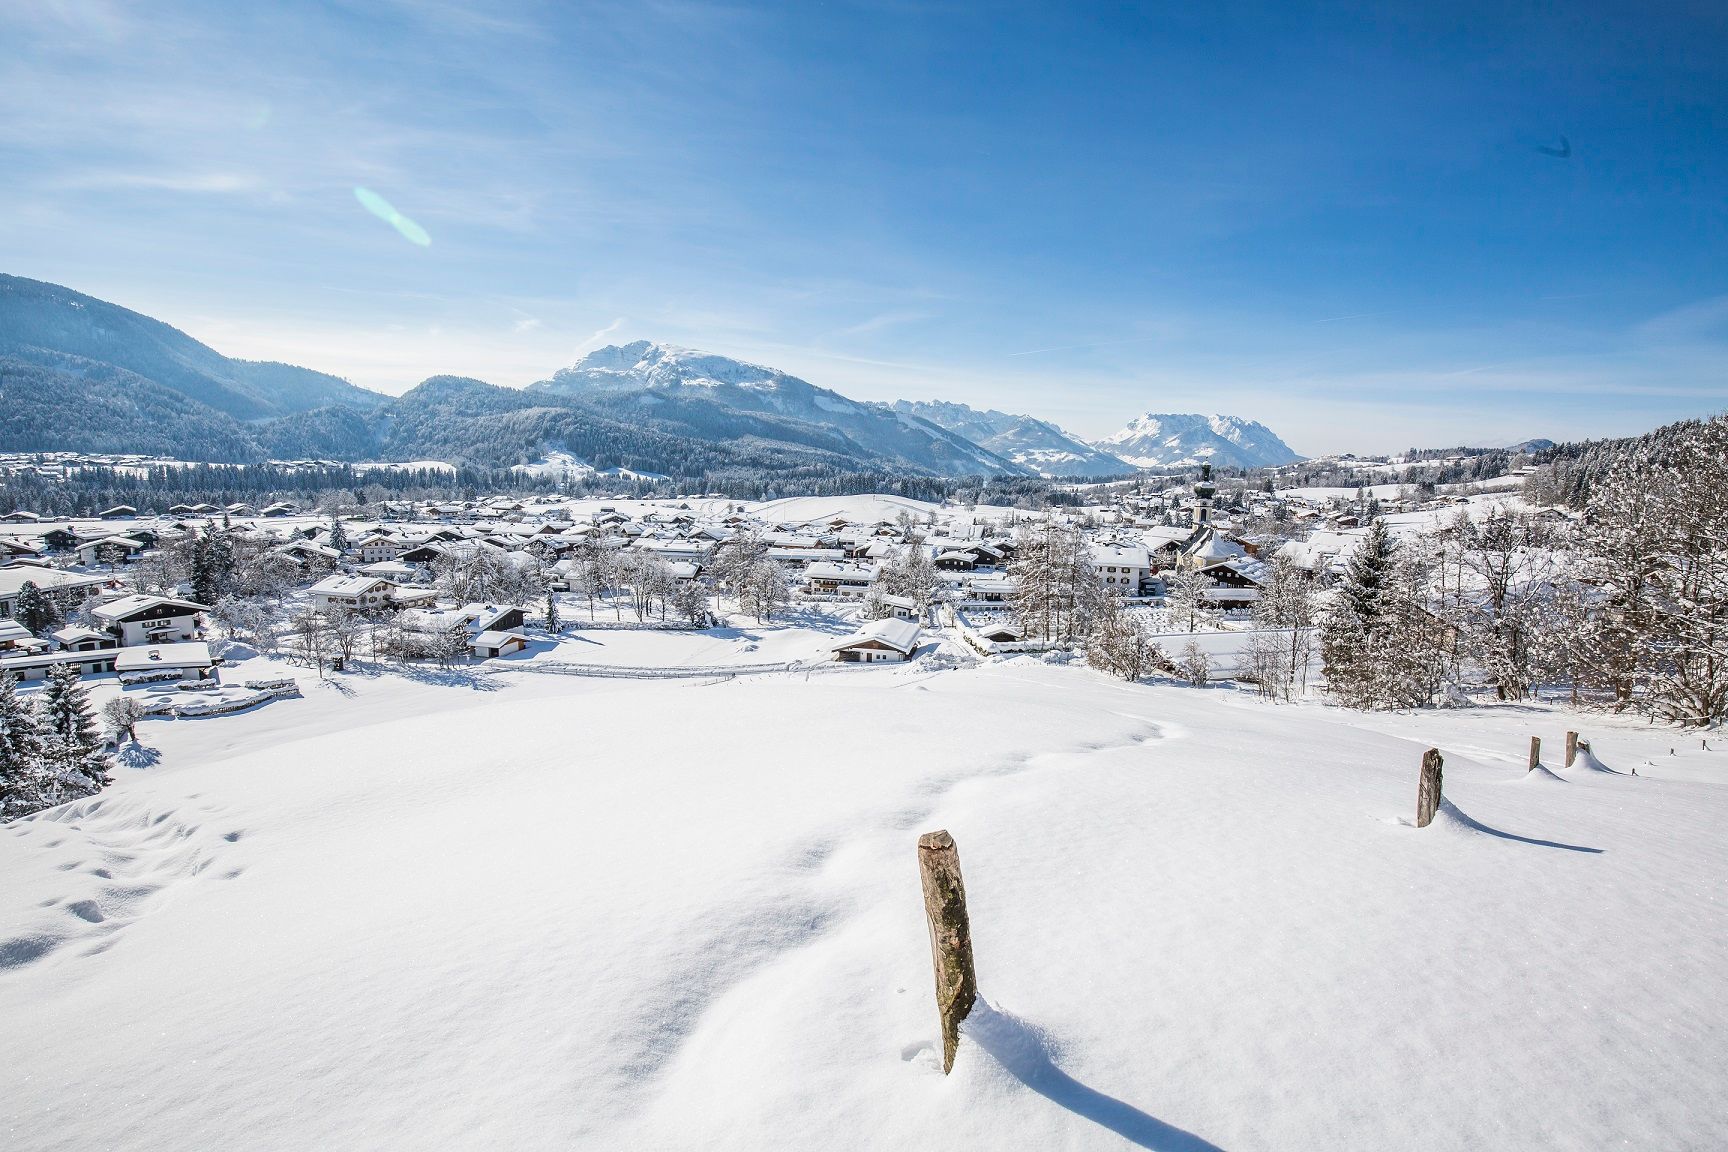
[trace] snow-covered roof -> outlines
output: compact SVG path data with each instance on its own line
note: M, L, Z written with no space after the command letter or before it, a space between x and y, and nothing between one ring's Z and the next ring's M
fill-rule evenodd
M920 634L920 628L916 621L892 618L886 618L868 623L853 634L833 644L830 651L838 651L866 643L875 642L908 655L916 648Z
M374 590L380 585L390 585L391 581L375 576L358 576L342 574L333 574L315 583L307 590L314 595L337 596L357 596Z
M127 646L119 649L115 661L116 671L120 673L158 669L195 669L211 667L214 662L205 642L183 642L171 644Z
M106 602L91 609L91 615L99 620L118 622L139 614L161 607L172 607L191 613L207 610L207 606L188 601L154 595L134 594Z

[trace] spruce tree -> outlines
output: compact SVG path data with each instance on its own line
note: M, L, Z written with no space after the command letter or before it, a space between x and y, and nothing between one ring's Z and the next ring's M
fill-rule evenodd
M1395 608L1392 600L1399 549L1383 520L1374 520L1359 546L1353 551L1321 626L1321 649L1328 689L1343 702L1354 707L1371 707L1385 702L1385 667L1394 630Z
M19 623L33 634L43 634L58 625L61 617L57 607L50 598L43 593L34 581L25 581L20 588L15 607L15 617Z
M343 523L338 515L332 514L329 533L329 546L337 551L345 554L349 551L350 545Z
M35 713L16 693L17 679L10 673L0 673L0 821L27 814L42 807L43 744Z
M76 664L57 664L49 674L45 692L39 707L47 763L51 774L49 804L55 804L93 794L110 781L107 756L102 752L98 726L89 704L87 688L83 684Z

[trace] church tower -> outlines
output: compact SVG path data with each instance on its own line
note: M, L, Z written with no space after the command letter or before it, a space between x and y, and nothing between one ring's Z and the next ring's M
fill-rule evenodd
M1213 499L1217 489L1211 478L1211 463L1203 463L1199 480L1192 487L1194 498L1192 513L1192 521L1195 528L1202 529L1209 526Z

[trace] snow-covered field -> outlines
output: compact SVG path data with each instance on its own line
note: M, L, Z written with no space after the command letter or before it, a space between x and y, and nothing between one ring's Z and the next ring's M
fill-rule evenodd
M356 674L234 717L143 723L160 762L124 770L105 795L0 829L0 1143L9 1148L1027 1149L1718 1149L1728 1144L1728 755L1686 735L1529 706L1367 717L1317 705L1277 706L1228 690L1129 685L1023 657L944 673L909 664L828 675L665 683L532 675L528 666L448 679ZM914 841L939 826L956 836L969 889L982 995L951 1076L942 1077ZM1611 772L1524 778L1526 739L1540 734L1556 767L1565 728L1582 728ZM1448 810L1427 830L1411 828L1419 755L1430 743L1445 751Z

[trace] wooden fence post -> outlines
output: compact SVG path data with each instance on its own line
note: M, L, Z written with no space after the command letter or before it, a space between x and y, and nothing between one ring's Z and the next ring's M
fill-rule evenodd
M1423 754L1419 783L1418 804L1416 826L1422 829L1430 824L1440 804L1442 793L1442 776L1443 758L1438 749L1432 748Z
M1533 771L1541 766L1540 754L1541 744L1540 737L1532 737L1530 741L1530 748L1528 758L1528 771Z
M958 1043L958 1027L974 1006L977 990L964 889L955 841L945 829L922 835L918 842L919 863L934 966L937 1005L942 1026L944 1075L952 1070Z
M1565 767L1571 768L1575 761L1579 745L1579 734L1575 731L1567 731L1566 736Z

